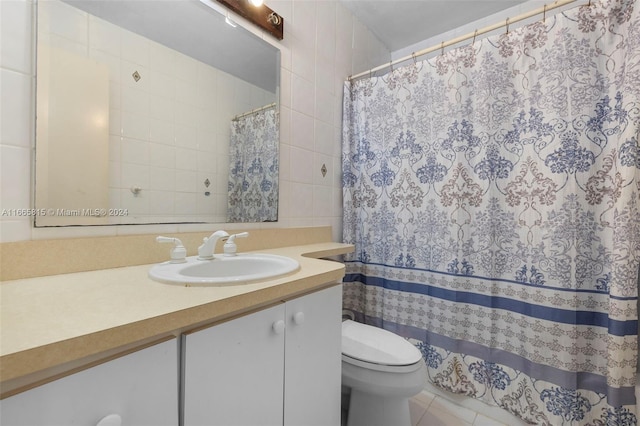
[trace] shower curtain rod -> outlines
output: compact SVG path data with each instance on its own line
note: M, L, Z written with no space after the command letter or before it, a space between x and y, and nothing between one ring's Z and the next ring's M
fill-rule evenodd
M578 1L579 0L558 0L550 4L547 4L531 11L516 16L512 18L508 18L503 22L491 25L462 36L457 37L411 54L363 72L353 75L348 78L349 81L368 75L370 76L375 72L388 68L393 69L393 65L413 59L415 61L417 57L442 49L461 42L495 30L506 26L509 32L509 25L540 14L546 17L546 12Z
M236 121L243 117L271 108L276 106L275 102L272 103L258 108L257 108L242 114L236 115L232 120L232 121Z

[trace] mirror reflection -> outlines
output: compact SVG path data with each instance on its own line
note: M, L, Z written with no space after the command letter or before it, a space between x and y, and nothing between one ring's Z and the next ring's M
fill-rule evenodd
M47 213L36 216L36 226L96 225L155 223L239 222L277 221L278 169L278 116L279 50L242 28L227 26L223 16L196 0L129 1L91 0L70 1L40 0L38 6L36 145L36 208Z

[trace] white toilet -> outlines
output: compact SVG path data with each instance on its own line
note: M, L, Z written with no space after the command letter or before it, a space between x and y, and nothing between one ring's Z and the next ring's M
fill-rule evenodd
M410 398L423 390L427 382L426 365L419 350L405 339L389 331L348 320L342 322L342 385L351 389L347 426L411 426L408 402Z

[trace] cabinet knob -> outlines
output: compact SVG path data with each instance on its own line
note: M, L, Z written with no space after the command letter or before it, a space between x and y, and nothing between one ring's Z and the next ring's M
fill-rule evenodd
M122 419L120 415L116 414L110 414L101 419L96 425L97 426L121 426L122 424Z
M304 323L305 317L304 312L298 312L293 315L293 320L296 325L301 325Z
M283 320L279 320L275 322L274 322L272 326L273 331L277 334L281 334L284 332L285 328L285 323Z

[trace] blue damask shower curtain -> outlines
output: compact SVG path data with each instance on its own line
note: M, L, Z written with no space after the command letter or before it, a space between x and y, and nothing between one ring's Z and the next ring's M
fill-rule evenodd
M344 304L363 321L396 332L413 342L424 354L431 383L450 391L465 394L501 407L534 424L636 425L634 386L636 382L638 319L637 300L640 260L640 6L631 0L597 2L573 9L528 26L473 43L427 61L417 62L384 75L345 84L343 152L344 241L355 244L356 252L347 259Z
M235 119L231 121L230 156L230 167L228 179L227 222L265 222L277 220L279 154L278 113L274 105L248 114Z

